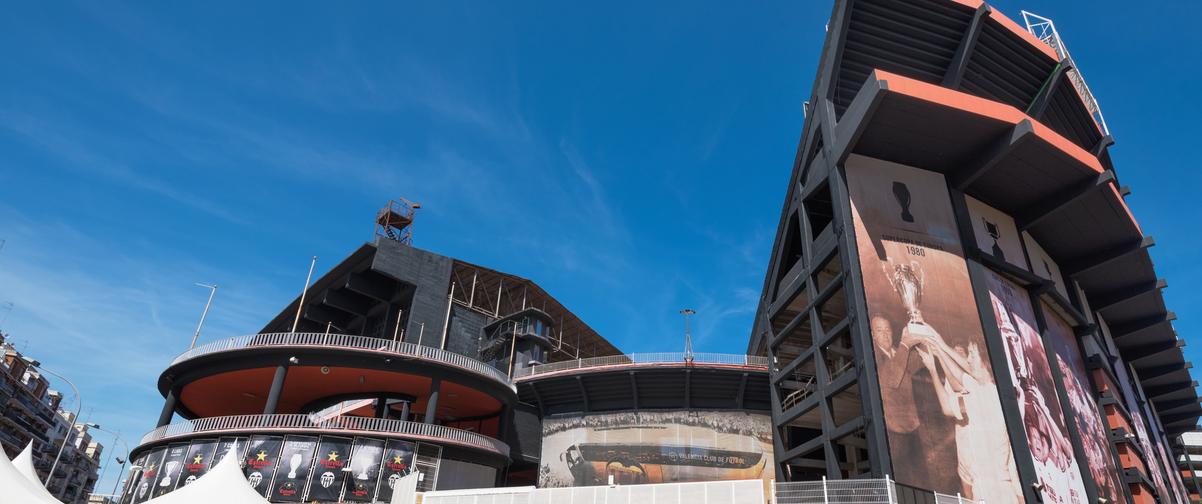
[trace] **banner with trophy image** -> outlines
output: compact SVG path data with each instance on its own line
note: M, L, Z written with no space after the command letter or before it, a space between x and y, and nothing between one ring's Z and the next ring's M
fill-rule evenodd
M375 496L377 483L380 476L381 461L384 451L384 440L357 437L354 442L350 465L350 474L344 497L345 501L366 502L371 502Z
M735 411L637 411L544 418L538 484L539 488L605 485L613 477L616 484L631 484L750 479L772 479L774 475L771 421L768 415Z
M170 444L167 448L166 454L157 472L157 477L152 490L152 498L164 495L174 490L177 482L182 471L184 460L188 453L188 443Z
M994 317L1005 347L1015 394L1034 467L1042 487L1040 491L1043 504L1069 504L1083 502L1087 499L1081 471L1070 440L1062 405L1058 396L1048 355L1039 332L1034 310L1028 291L988 269L986 274Z
M350 456L352 440L344 437L322 436L318 448L305 499L307 501L333 502L340 500L345 474L344 469L347 465Z
M1126 504L1126 494L1109 443L1109 428L1103 421L1090 386L1089 376L1080 347L1071 326L1046 303L1042 303L1049 338L1063 381L1073 420L1081 439L1090 478L1095 482L1100 497L1111 503Z
M182 471L179 478L177 478L176 488L181 488L193 482L205 474L210 467L209 462L217 448L217 439L200 439L192 441L191 445L188 450L188 455L184 458L183 463Z
M1005 261L1019 268L1027 269L1027 262L1023 248L1022 241L1013 218L1005 213L974 198L966 195L965 199L977 243L977 247L982 251L1001 261Z
M318 437L306 436L286 436L279 460L279 467L276 472L274 480L271 484L271 493L268 498L273 502L301 502L305 485L308 479L318 441Z
M853 154L844 164L850 194L854 225L890 451L893 458L896 482L996 504L1023 502L1023 496L999 396L945 180L941 174Z
M245 455L244 472L252 488L261 495L265 497L269 495L270 485L277 468L282 441L282 437L278 436L257 435L250 437Z
M381 469L379 488L376 500L383 502L391 502L393 492L400 478L410 473L416 448L416 444L412 442L394 439L387 442L384 452L383 462Z

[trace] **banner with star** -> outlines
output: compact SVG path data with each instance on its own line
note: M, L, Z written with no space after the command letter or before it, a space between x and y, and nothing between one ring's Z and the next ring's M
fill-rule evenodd
M137 501L137 490L143 480L146 470L150 465L150 454L146 453L134 461L134 465L131 467L120 502L120 504L132 504Z
M304 490L310 475L319 438L311 436L293 436L285 437L282 453L279 459L280 468L276 472L275 479L272 483L269 499L273 502L301 502Z
M265 497L269 494L270 484L277 469L277 464L283 439L279 436L254 435L250 438L245 456L244 472L252 488Z
M380 469L380 481L376 500L382 502L391 502L392 494L399 479L411 472L416 446L414 442L399 440L389 440L385 446L383 463Z
M328 436L322 436L318 448L308 486L306 501L334 502L340 499L347 466L351 450L352 442L351 438Z
M199 439L192 442L188 450L188 454L183 461L183 468L181 473L176 482L176 488L181 488L193 482L205 474L210 466L209 462L217 448L217 439Z
M344 497L346 501L363 502L371 502L375 494L376 488L380 473L381 461L384 450L384 440L356 437L354 443L350 466L351 471Z
M181 473L184 459L187 455L188 451L188 443L176 443L168 446L166 454L157 472L157 477L152 489L152 497L158 497L173 491Z
M132 489L133 497L130 503L137 504L147 501L152 497L152 486L158 475L158 471L168 448L164 447L160 447L150 452L146 459L141 476L136 487Z

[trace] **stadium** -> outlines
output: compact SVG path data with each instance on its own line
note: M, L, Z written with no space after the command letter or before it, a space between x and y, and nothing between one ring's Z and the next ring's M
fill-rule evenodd
M414 247L408 237L414 208L400 200L379 212L376 237L319 277L256 334L204 343L175 358L158 378L165 405L156 426L135 450L121 503L137 504L190 484L236 445L250 484L271 502L388 502L396 479L417 471L429 503L440 493L506 487L554 489L631 487L758 480L775 502L833 502L827 482L861 482L877 502L939 502L942 495L973 502L1116 503L1190 502L1177 462L1180 435L1196 428L1201 408L1148 247L1152 246L1124 201L1127 192L1108 153L1113 143L1099 106L1050 20L1023 12L1023 26L978 0L838 0L831 15L745 356L698 353L624 354L532 280ZM807 482L821 482L820 501L813 497Z

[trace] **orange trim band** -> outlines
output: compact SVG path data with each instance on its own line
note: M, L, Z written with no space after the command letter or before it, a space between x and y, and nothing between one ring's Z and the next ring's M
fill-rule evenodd
M1009 105L888 72L876 68L874 75L877 80L887 82L887 87L890 92L896 92L942 105L963 110L1011 124L1017 124L1023 120L1028 120L1033 124L1035 135L1100 175L1104 170L1097 158L1037 120Z

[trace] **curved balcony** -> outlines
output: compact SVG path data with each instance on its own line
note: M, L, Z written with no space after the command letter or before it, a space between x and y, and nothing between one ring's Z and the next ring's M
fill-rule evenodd
M316 422L308 415L280 414L276 415L241 415L203 418L164 426L151 431L142 437L140 446L178 438L188 438L207 435L216 436L224 435L274 433L364 435L373 435L383 437L398 437L441 444L451 444L488 452L508 458L510 449L506 443L474 432L439 425L388 419L342 416Z
M769 362L767 357L735 354L695 353L688 355L683 352L670 352L666 353L643 353L608 356L571 360L533 366L515 370L514 375L515 380L523 379L560 372L605 367L629 366L681 365L725 366L759 368L767 371Z
M316 333L264 333L235 337L208 343L196 347L179 355L171 362L171 366L203 356L259 348L281 348L285 347L360 350L425 360L457 368L499 382L512 389L512 384L504 373L484 363L462 355L432 347L371 337L340 334Z

